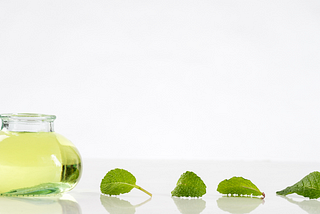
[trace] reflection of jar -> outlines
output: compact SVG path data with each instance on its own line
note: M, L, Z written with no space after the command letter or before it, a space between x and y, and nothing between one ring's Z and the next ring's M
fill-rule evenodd
M80 214L82 213L80 205L77 202L70 194L66 194L61 197L4 197L0 197L0 213L11 214L23 213L28 214L71 214L69 213L76 214Z
M78 183L81 173L81 158L79 152L71 142L61 135L54 132L53 127L53 121L57 118L53 115L48 115L24 113L19 113L15 114L1 114L2 124L0 135L0 195L13 196L32 196L55 195L71 190Z

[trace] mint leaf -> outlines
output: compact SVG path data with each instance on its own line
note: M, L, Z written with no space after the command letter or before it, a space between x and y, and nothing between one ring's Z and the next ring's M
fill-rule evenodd
M256 196L263 196L262 198L266 197L265 196L265 194L258 189L251 181L242 177L232 177L232 178L221 181L218 186L217 191L223 194L228 194L242 196L251 196L249 195Z
M181 197L199 197L203 196L206 192L206 186L199 176L198 178L198 176L194 173L189 171L186 171L186 172L182 174L177 183L175 189L171 192L172 196Z
M298 182L293 185L288 187L283 190L275 192L279 195L286 195L290 194L295 193L302 196L307 197L311 199L316 199L320 197L320 172L316 171L309 174L303 178Z
M121 169L115 168L117 169L110 170L105 176L102 180L100 185L100 189L103 194L112 195L118 195L130 192L133 188L136 188L144 192L150 196L152 197L152 194L140 187L141 186L136 185L136 178L129 172L123 169Z

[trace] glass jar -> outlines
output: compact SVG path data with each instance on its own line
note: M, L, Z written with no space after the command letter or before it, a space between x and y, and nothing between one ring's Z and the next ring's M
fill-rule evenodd
M18 113L16 114L1 114L0 116L2 123L0 134L0 195L11 196L38 196L57 195L73 189L79 181L81 174L81 158L79 153L75 146L67 139L54 131L53 123L57 116L52 115L25 113Z

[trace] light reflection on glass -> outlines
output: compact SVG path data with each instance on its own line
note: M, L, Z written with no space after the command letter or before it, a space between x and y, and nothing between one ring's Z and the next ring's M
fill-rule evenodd
M139 207L148 202L152 199L151 198L139 204L135 205L133 205L129 202L120 198L106 195L100 195L100 199L101 203L107 211L111 214L120 214L118 213L125 214L134 214L137 207Z
M256 209L260 204L264 203L264 200L260 198L242 197L233 197L223 196L225 197L221 197L217 200L217 204L220 209L227 212L234 214L242 214L249 213Z
M0 213L13 214L21 213L32 214L44 214L42 213L51 214L81 214L81 209L79 205L76 201L72 196L66 194L60 198L52 197L0 197Z
M206 207L206 201L200 198L186 198L172 197L173 200L181 214L200 214Z

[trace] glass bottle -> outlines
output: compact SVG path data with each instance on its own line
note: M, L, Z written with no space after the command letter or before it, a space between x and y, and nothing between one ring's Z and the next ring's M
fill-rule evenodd
M54 131L54 121L57 117L53 115L26 113L18 113L14 114L1 114L0 117L2 124L0 134L0 195L11 196L39 196L56 195L61 194L74 188L79 181L81 174L81 158L79 153L75 146L67 139Z

